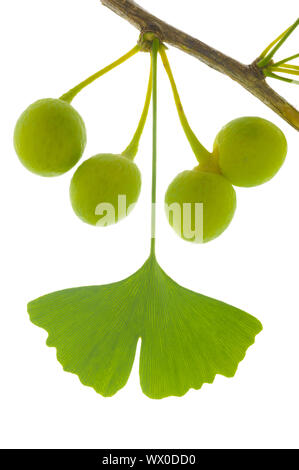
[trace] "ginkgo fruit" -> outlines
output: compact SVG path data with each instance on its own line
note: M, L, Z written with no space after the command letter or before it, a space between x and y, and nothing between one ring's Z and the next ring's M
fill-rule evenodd
M207 242L219 236L229 225L233 217L236 207L236 196L235 191L231 183L221 175L213 172L206 172L195 169L190 171L184 171L176 176L168 188L165 197L165 208L169 223L178 234L185 240L198 243Z
M287 152L287 141L282 131L275 125L269 121L258 117L241 117L230 122L222 128L216 137L214 144L214 154L217 159L222 173L233 185L247 187L256 186L264 183L270 180L278 171L281 167L285 159Z
M21 115L16 124L14 134L14 144L16 152L20 160L25 167L32 172L42 176L57 176L66 172L72 168L78 161L82 155L86 144L86 132L84 122L79 113L68 103L59 99L48 98L39 100L30 105Z
M70 193L71 203L74 211L81 220L92 225L106 226L117 222L123 218L131 211L138 199L141 187L141 177L140 172L136 164L124 156L111 154L98 154L83 162L77 169L73 176L70 186Z

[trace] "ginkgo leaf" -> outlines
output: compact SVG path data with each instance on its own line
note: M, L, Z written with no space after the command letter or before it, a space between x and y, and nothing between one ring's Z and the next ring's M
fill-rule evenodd
M138 340L141 337L140 376L141 385L145 394L152 398L161 398L172 395L180 396L186 393L190 388L199 389L203 383L212 383L217 373L231 378L235 373L239 362L244 358L247 348L254 343L255 335L261 331L262 325L256 318L229 305L186 289L176 284L162 269L152 255L139 270L125 280L108 285L74 288L48 294L29 303L28 310L32 322L43 328L49 333L47 344L56 347L58 360L65 370L77 374L83 384L93 387L97 392L105 396L111 396L126 384L133 364Z

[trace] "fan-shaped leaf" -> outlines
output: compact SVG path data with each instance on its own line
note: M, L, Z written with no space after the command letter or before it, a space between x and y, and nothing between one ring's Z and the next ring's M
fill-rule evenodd
M212 383L217 373L230 377L235 374L238 364L244 357L247 349L254 341L255 335L261 331L262 327L259 321L250 315L231 306L181 287L170 278L161 268L154 257L150 257L136 273L122 281L106 285L75 288L51 293L28 303L28 311L32 322L48 331L47 345L57 347L57 357L65 370L77 374L83 384L91 386L99 393L105 396L111 396L124 386L127 381L133 364L138 338L142 339L140 363L140 378L142 388L145 394L152 398L161 398L171 395L181 396L191 388L199 389L205 382Z

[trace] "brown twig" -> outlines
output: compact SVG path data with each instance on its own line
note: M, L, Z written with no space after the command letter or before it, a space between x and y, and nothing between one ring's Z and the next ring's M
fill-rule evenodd
M269 107L297 130L299 130L299 111L289 103L268 85L262 72L257 66L258 58L251 65L245 65L216 50L202 42L168 24L144 10L132 0L101 0L102 4L134 25L141 33L148 32L153 32L158 36L160 40L174 46L195 57L214 69L228 76L232 79L237 82Z

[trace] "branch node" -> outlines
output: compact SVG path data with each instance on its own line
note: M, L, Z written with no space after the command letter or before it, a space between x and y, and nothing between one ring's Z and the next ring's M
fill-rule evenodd
M177 29L149 13L139 6L132 0L101 0L102 4L135 26L142 34L152 33L158 37L161 42L165 42L195 57L212 68L228 76L232 79L237 82L271 109L298 131L299 129L299 111L289 103L269 86L263 73L257 65L258 58L251 65L245 65L213 48L193 37ZM149 47L149 43L144 44L145 50Z

